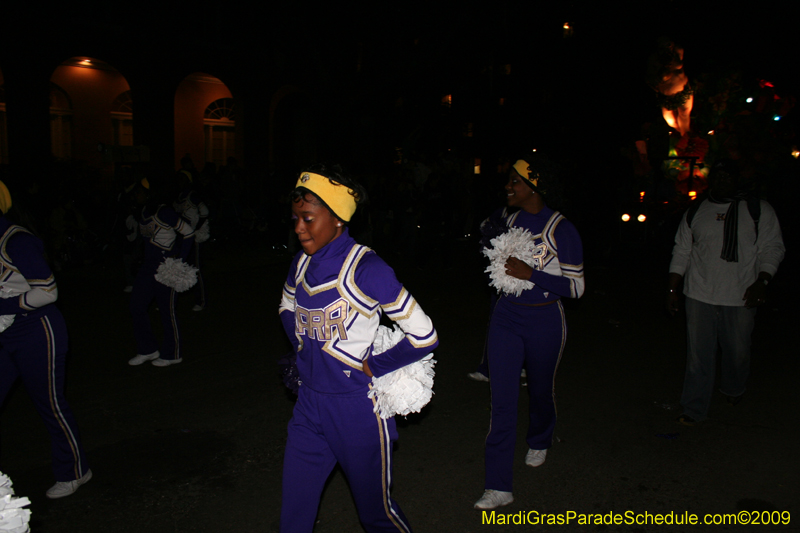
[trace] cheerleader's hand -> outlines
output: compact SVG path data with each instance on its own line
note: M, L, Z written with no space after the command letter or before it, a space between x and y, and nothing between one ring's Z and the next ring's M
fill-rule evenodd
M369 368L368 362L366 358L362 363L363 368L363 372L369 377L373 377L373 374Z
M529 280L533 272L533 268L524 262L512 256L508 258L505 264L505 273L508 275L521 280Z

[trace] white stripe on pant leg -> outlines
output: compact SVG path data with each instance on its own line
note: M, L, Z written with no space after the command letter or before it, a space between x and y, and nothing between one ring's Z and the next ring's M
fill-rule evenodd
M48 354L47 353L49 375L48 377L51 408L59 424L66 435L73 455L76 469L75 474L77 479L82 476L83 470L78 450L79 446L78 442L64 416L58 403L56 386L55 365L56 354L55 337L49 318L45 316L41 319L45 329L45 333L47 338Z

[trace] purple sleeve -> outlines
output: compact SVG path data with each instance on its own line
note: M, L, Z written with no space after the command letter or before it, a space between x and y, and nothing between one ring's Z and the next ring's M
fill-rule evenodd
M580 237L575 227L567 219L562 219L556 228L554 234L555 245L557 246L557 255L561 271L561 275L550 274L544 271L534 270L529 280L545 291L553 293L562 297L581 298L585 289L582 244Z
M31 234L24 232L20 232L12 237L7 241L6 252L13 265L26 280L30 287L29 291L15 297L0 300L0 315L8 315L29 312L54 302L57 300L57 286L52 272L44 258L44 248L41 240Z
M438 346L438 337L430 319L422 310L413 297L396 278L392 269L373 252L362 258L355 275L357 283L368 297L378 301L383 311L388 317L398 324L405 334L404 338L389 350L377 355L371 355L368 360L369 368L376 378L422 359Z
M303 252L299 252L295 257L292 262L287 278L283 288L281 300L279 307L279 314L284 330L292 345L295 353L296 353L299 346L299 341L295 333L295 293L296 289L295 284L295 276L299 259Z

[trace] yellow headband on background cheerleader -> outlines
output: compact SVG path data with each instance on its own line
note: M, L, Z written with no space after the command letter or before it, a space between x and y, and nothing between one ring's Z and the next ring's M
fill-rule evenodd
M295 187L303 187L314 193L327 204L337 217L346 222L350 220L356 209L356 201L353 195L353 191L345 186L333 183L329 178L315 173L305 172L300 175Z
M12 202L10 194L5 184L0 180L0 210L4 215L11 208Z

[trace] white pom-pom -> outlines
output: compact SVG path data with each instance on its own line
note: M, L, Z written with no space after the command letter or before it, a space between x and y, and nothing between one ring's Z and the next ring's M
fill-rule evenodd
M9 287L7 284L0 287L0 298L6 299L16 297L27 290L18 290L14 287ZM0 334L7 329L13 324L16 315L0 315ZM27 286L26 281L25 284Z
M535 244L532 234L526 228L513 227L507 232L491 240L492 249L484 248L483 254L489 258L491 262L485 271L489 273L491 280L490 285L507 294L518 296L525 290L533 288L534 284L527 280L522 280L506 274L505 264L509 257L513 256L531 266L534 258Z
M178 259L172 258L166 258L159 266L155 275L155 279L159 282L179 292L185 292L195 285L197 281L197 275L198 269Z
M7 495L13 495L14 493L11 480L4 474L0 471L0 497L3 497Z
M27 533L30 531L29 526L31 511L23 508L31 503L29 499L24 497L20 498L14 497L14 493L10 479L0 472L0 533Z
M0 333L1 333L10 327L13 323L16 315L0 315Z
M374 412L378 413L381 418L388 419L398 414L404 416L414 412L419 412L430 400L433 394L432 390L435 372L433 368L436 362L432 353L422 359L380 377L372 377L372 388L368 394L369 398L375 398ZM373 354L377 355L389 349L403 339L405 335L401 329L395 325L393 330L380 325L373 346Z
M209 222L207 219L204 224L195 232L195 242L200 243L206 242L210 236L210 231Z

